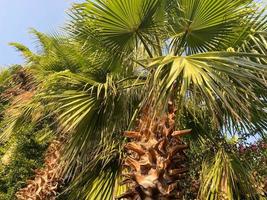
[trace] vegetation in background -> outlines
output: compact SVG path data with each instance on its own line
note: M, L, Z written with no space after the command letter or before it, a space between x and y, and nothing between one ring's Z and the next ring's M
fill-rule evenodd
M47 149L47 144L41 142L36 138L36 134L44 134L46 130L36 130L32 124L23 126L17 135L11 138L7 144L1 148L1 153L0 176L0 199L5 200L11 200L15 199L15 194L18 190L26 185L26 181L34 175L34 170L42 167L44 157L43 156L43 152Z
M19 128L16 133L5 142L0 144L0 200L11 200L15 199L15 192L26 185L26 181L35 174L34 170L42 167L44 158L43 155L47 147L48 139L43 141L42 137L51 131L48 125L48 121L44 120L36 123L29 121L21 126ZM0 111L1 115L0 124L0 132L3 132L9 123L9 115L12 115L17 108L16 107L22 99L18 97L23 96L29 88L25 87L24 80L19 78L24 76L20 74L23 72L23 68L19 66L13 66L0 73L0 103L1 107Z

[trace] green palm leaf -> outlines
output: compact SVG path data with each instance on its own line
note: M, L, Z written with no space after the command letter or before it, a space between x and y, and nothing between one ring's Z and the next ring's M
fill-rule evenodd
M120 186L121 176L121 165L119 161L119 157L121 153L120 149L114 140L112 141L114 142L106 141L110 144L106 144L100 143L99 145L104 147L98 152L96 152L86 167L76 178L71 184L69 189L70 191L69 199L100 199L98 200L105 199L114 199L114 197L120 195L126 190L125 186Z
M202 176L202 183L199 194L200 199L214 200L225 199L257 199L258 190L261 190L256 188L256 183L254 178L248 173L250 172L248 162L244 165L234 154L225 152L223 149L220 149L214 158L206 161L203 165Z
M128 84L127 79L123 80L116 80L116 78L111 75L106 75L106 82L99 82L87 76L80 74L75 74L68 72L64 73L59 73L55 79L57 80L43 89L49 93L44 92L44 97L47 101L52 102L51 107L56 100L58 106L54 113L58 113L58 119L62 132L70 134L70 138L68 143L66 146L66 151L63 158L63 164L66 174L72 173L72 170L76 168L77 162L81 162L82 169L87 165L88 160L93 154L92 149L96 149L103 148L98 144L104 140L108 140L107 145L115 139L109 136L115 134L116 139L121 142L121 132L129 127L133 115L139 104L141 94L137 87L127 88ZM52 85L58 85L59 81L63 87L63 85L67 85L62 93L56 94L57 90L50 89L55 87Z
M170 27L172 34L171 36L174 52L181 54L185 52L188 55L200 52L214 51L223 50L231 46L231 42L235 36L236 32L240 33L244 30L238 30L242 21L244 16L248 16L248 13L254 11L248 8L252 8L251 0L245 1L241 0L233 1L224 0L220 1L214 0L180 0L170 18Z
M246 119L249 118L251 105L253 104L262 105L254 91L249 88L259 87L266 91L266 82L255 74L264 72L266 69L266 65L262 65L249 60L245 57L265 57L260 55L225 52L211 52L187 56L182 56L178 57L174 56L169 56L161 57L149 60L148 66L153 67L154 65L155 70L153 73L153 88L160 91L158 96L162 99L166 98L173 87L175 82L178 86L178 93L180 104L189 101L187 100L201 99L196 106L206 105L214 115L214 117L223 116L223 113L227 112L238 122L242 117Z
M129 51L133 50L138 43L137 40L141 40L145 46L148 42L147 38L157 27L159 22L157 16L160 5L160 1L156 0L139 0L125 1L121 0L107 1L98 0L97 2L92 1L76 6L73 12L74 23L75 31L79 30L78 35L84 33L88 35L96 33L101 39L106 48L112 49L114 52Z

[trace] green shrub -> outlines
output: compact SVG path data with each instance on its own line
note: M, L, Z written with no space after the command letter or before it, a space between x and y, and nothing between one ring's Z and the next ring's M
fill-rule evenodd
M30 124L31 125L26 125L6 144L0 149L1 157L2 158L0 166L0 200L14 200L16 191L21 188L26 186L26 180L30 179L34 174L34 169L42 167L43 161L43 154L47 146L47 142L40 142L36 136L37 135L45 134L49 129L45 128L39 131L35 130L34 125Z

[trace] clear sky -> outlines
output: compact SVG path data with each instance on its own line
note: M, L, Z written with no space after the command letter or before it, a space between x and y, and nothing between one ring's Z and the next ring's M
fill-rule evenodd
M30 28L34 28L39 31L47 33L51 33L59 29L60 25L62 27L67 18L65 11L69 8L72 3L78 0L0 0L0 67L7 66L11 64L23 63L23 59L19 55L12 47L8 46L8 42L19 42L24 44L34 50L34 41L31 35L28 33Z

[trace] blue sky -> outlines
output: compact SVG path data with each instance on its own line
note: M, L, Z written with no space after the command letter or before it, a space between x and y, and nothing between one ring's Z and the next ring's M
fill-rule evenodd
M50 33L54 32L55 30L59 30L60 25L62 27L67 18L67 16L65 12L75 0L0 0L0 68L12 64L23 63L23 59L19 55L12 47L8 46L8 42L19 42L24 44L34 50L34 40L29 33L29 28L34 28L41 32Z

